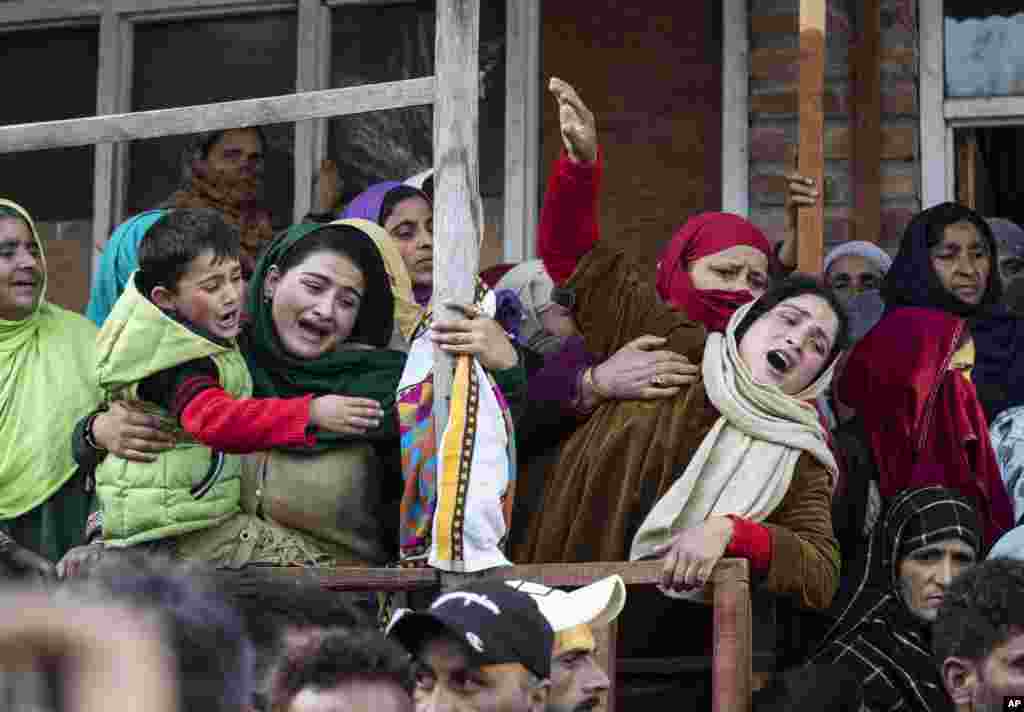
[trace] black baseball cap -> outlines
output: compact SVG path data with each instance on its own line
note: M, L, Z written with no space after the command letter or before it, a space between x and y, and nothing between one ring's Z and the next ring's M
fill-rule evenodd
M426 611L399 610L388 627L387 633L412 653L427 639L437 635L439 627L467 645L475 659L482 664L519 663L542 679L549 678L554 637L553 630L532 596L501 581L487 581L440 595Z

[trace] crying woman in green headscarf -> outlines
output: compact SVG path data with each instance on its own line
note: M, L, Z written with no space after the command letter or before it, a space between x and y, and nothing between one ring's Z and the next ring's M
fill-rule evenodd
M47 578L54 577L56 562L83 538L90 503L85 479L72 458L71 438L76 422L91 411L101 399L93 379L96 328L91 322L46 300L46 263L42 245L31 216L19 205L0 198L0 573L33 574Z

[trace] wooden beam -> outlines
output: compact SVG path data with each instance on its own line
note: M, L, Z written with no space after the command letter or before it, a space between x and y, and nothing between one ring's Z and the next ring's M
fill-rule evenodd
M149 23L210 17L221 17L287 11L295 12L298 0L111 0L114 12L123 18L135 22Z
M855 207L852 239L878 242L881 235L881 163L882 159L881 84L881 15L880 0L862 0L858 5L857 29L859 40L852 49L853 57L853 120L851 164Z
M972 128L963 131L963 139L957 147L957 168L956 172L957 188L957 202L973 210L977 210L978 166L979 152L976 132Z
M0 153L97 144L289 122L429 104L433 102L435 81L431 76L393 82L288 95L110 116L101 116L40 123L0 126Z
M799 132L798 173L813 179L818 187L824 183L824 123L823 100L824 87L826 0L800 0ZM797 266L800 271L812 274L820 273L823 259L824 201L819 199L814 205L799 207L797 221Z
M436 38L435 61L436 95L434 106L434 163L435 173L433 295L435 317L445 319L460 318L462 314L443 306L448 300L472 304L479 259L479 247L484 233L484 219L478 174L479 52L480 0L438 0L436 4ZM454 360L437 347L434 359L434 417L437 424L438 449L448 415Z
M722 90L723 94L722 117L722 170L721 207L723 211L745 216L749 214L750 175L749 170L750 125L749 58L748 3L744 0L724 0L722 7L723 41Z
M101 17L99 44L99 61L97 75L97 114L113 114L121 110L125 95L122 86L125 79L124 62L131 62L131 46L125 46L121 20L108 8ZM95 252L93 263L97 263L98 256L119 216L119 201L123 194L120 185L123 168L118 147L114 144L97 145L94 154L93 241Z
M536 229L539 219L539 181L538 177L540 138L539 128L540 116L540 49L541 15L540 0L507 0L506 21L506 67L514 70L506 72L505 157L503 257L506 262L519 262L535 256Z
M947 200L947 149L946 122L943 114L944 86L944 22L942 2L920 2L918 8L920 37L919 42L919 110L921 189L921 208L925 209ZM950 156L949 163L954 159Z
M17 0L0 3L0 33L4 33L29 28L65 26L87 22L97 22L104 9L105 0Z
M327 88L319 83L320 75L317 64L319 58L318 47L322 7L319 0L299 0L297 31L297 67L296 92L306 92ZM316 128L313 119L295 122L294 147L294 194L293 217L297 224L311 209L313 179L319 164L314 152Z

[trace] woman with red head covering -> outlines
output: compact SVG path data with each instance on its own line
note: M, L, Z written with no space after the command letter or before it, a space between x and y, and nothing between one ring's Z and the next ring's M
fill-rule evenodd
M656 284L659 295L666 301L685 313L690 318L703 324L711 331L724 331L727 322L736 309L763 293L768 285L768 266L772 247L762 231L744 218L727 213L707 212L691 218L674 235L658 262Z
M906 306L889 312L854 348L837 385L837 397L855 409L865 442L872 454L883 501L906 489L939 485L959 491L972 503L982 520L986 547L1013 525L1013 508L1005 488L992 447L987 421L971 377L974 349L966 320L946 311Z

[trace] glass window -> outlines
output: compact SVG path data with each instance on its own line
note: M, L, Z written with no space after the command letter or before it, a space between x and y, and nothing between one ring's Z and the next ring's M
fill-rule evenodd
M1018 95L1024 94L1024 8L1020 3L1007 0L944 0L945 87L947 97L984 97Z
M293 13L190 20L137 26L135 32L132 101L132 110L139 111L289 94L295 91L297 56L297 16ZM175 136L132 143L126 213L130 214L159 205L183 184L187 169L189 148L195 143L195 136ZM265 199L277 227L291 223L294 189L293 145L295 131L292 124L262 127L267 140L264 162Z
M429 76L434 73L435 21L434 3L421 1L378 7L347 7L335 9L332 15L331 87L343 87ZM337 162L342 183L343 198L350 198L373 183L385 180L402 180L433 167L432 107L427 106L335 118L329 122L329 157ZM480 59L481 82L480 127L480 168L481 190L484 196L500 196L504 183L505 45L505 2L481 2Z
M96 115L97 101L98 29L92 27L16 32L3 35L3 50L0 54L0 74L4 79L4 101L0 103L0 125L58 120ZM90 221L92 213L94 160L93 146L21 153L0 154L0 194L24 205L38 221Z

